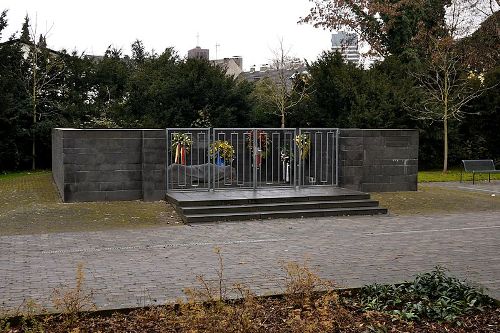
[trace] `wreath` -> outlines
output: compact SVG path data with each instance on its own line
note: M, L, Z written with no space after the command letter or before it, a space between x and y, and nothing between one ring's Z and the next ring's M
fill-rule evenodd
M295 141L299 151L300 158L304 160L306 159L310 151L311 146L311 142L310 135L306 134L300 134L295 137Z
M172 141L171 146L173 151L175 151L175 163L179 163L185 165L186 163L186 158L187 154L190 150L192 145L192 140L191 136L185 133L174 133L172 137Z
M211 144L211 147L209 152L210 154L221 158L225 160L226 161L231 161L233 158L235 151L233 147L228 141L222 140L217 140Z
M257 136L257 143L256 141L258 151L260 156L260 158L265 159L267 156L268 151L268 147L270 143L269 134L261 130L258 130L257 133L256 138ZM250 154L253 154L253 148L254 148L253 144L254 140L253 135L253 131L249 131L246 139L247 146L250 152Z

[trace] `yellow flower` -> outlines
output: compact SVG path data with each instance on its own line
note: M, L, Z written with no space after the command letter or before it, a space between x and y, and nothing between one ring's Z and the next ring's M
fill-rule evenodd
M230 161L233 157L235 152L233 147L228 141L222 140L217 140L211 144L210 153L212 155L219 154L219 156L225 160Z

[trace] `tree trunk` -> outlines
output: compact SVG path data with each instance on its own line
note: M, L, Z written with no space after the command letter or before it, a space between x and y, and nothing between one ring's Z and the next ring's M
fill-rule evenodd
M449 83L448 81L449 77L449 73L445 71L443 95L444 99L444 105L443 130L444 150L443 169L443 173L446 173L448 170L448 117L449 89Z
M285 128L285 114L283 111L281 114L281 128Z
M37 119L36 118L36 92L34 88L33 90L33 116L32 135L32 170L34 171L36 168L36 138L35 131Z
M33 117L32 140L32 170L36 170L36 137L35 132L37 120L37 81L37 70L38 54L38 50L35 43L32 44L34 45L33 54L32 66L33 74L32 102L33 110Z
M36 159L35 154L36 154L35 135L34 131L33 129L32 138L32 170L34 171L36 168Z
M444 138L444 156L443 169L443 173L446 173L448 170L448 125L448 121L446 117L443 122Z

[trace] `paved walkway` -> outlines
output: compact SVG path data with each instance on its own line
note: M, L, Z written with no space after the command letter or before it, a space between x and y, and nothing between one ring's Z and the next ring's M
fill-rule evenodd
M13 309L20 305L24 299L32 298L42 305L51 306L50 297L54 288L74 285L76 266L82 261L85 266L87 290L93 290L98 308L131 307L173 300L182 295L182 288L197 286L195 276L203 274L209 280L216 280L217 257L213 251L214 246L220 246L224 260L224 273L230 282L239 281L261 294L281 291L284 274L281 268L283 262L308 260L310 266L324 278L332 279L347 287L355 287L374 282L385 283L399 282L413 277L420 272L428 271L436 265L446 266L454 275L467 278L487 288L492 296L500 299L500 217L498 212L488 212L428 217L397 217L389 216L329 218L257 221L136 230L13 236L0 237L0 308Z

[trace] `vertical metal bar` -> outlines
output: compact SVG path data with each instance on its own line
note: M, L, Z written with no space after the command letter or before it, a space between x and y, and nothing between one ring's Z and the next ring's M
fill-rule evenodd
M226 177L226 160L224 159L222 167L223 169L223 187L225 188L227 186ZM222 141L226 141L230 142L227 140L226 139L226 131L224 131L222 137Z
M330 142L330 137L331 139L331 143L327 149L328 157L328 162L331 167L330 172L328 176L330 180L328 184L333 186L334 184L335 161L335 132L333 132L329 131L327 135L327 142ZM328 173L328 169L327 167L327 171Z
M184 172L184 184L185 190L188 186L187 181L187 172ZM179 163L183 166L184 164L181 162L183 161L182 156L182 148L181 146L181 151L180 162L182 163ZM180 173L180 168L179 171Z
M299 188L301 187L303 182L302 179L302 171L303 173L302 167L301 156L299 156L300 152L300 151L297 145L297 142L294 142L295 158L297 159L298 171L298 184ZM302 130L300 127L299 132L299 136L300 138L302 134Z
M321 177L320 183L324 183L323 168L324 161L323 150L324 150L323 143L323 139L325 132L326 131L320 131L320 161L321 159L320 166L320 179ZM327 140L328 142L328 134L326 134Z
M246 163L246 159L247 141L246 134L244 131L242 139L243 143L242 156L242 172L243 176L242 183L243 188L245 186L246 174L246 166L245 168Z
M264 148L266 151L266 158L267 160L267 146L268 132L264 130L263 132L262 130L262 134L264 137L264 143L262 143L262 140L259 140L260 144L260 149L262 155L263 150L262 148L262 144L264 144ZM267 186L268 184L269 186L269 163L266 161L266 180L264 184ZM271 135L271 149L273 148L272 137ZM263 156L261 155L261 161L263 160L262 158Z
M165 136L166 142L166 159L165 168L166 186L166 192L170 191L169 190L169 185L168 187L169 179L169 174L168 170L169 162L169 149L168 136L169 130L167 129L165 129L165 133L166 137Z
M338 127L335 131L335 164L336 168L335 172L336 176L335 185L338 186L339 186L339 131Z
M295 142L295 138L297 135L297 129L295 128L293 132L293 135L289 146L290 148L290 154L292 154L292 146L293 148L293 165L292 162L292 158L290 158L290 164L294 166L291 166L290 174L291 178L293 174L293 185L295 189L297 185L297 183L298 169L296 163L296 154L295 149L296 147Z
M209 160L211 164L212 168L212 177L211 177L213 184L212 186L215 191L216 186L215 165L215 154L211 155L209 150ZM215 144L216 139L215 136L215 127L212 131L211 143L212 145Z
M236 146L234 159L236 162L236 185L238 184L239 170L239 160L238 162L239 156L239 133L237 132L231 132L231 144L234 148L234 143L233 136L236 135ZM231 165L231 170L230 168L231 176L231 184L232 184L234 180L233 178L232 167L232 162Z
M333 170L333 163L332 158L333 160L333 154L330 158L330 154L329 135L332 133L328 131L326 131L326 163L325 167L326 173L325 171L326 180L326 184L329 184L329 179L331 180L330 183L333 184L333 173L329 175L328 172L328 165L332 165L332 172ZM333 139L332 141L332 148L333 146Z
M191 169L190 176L190 188L193 187L193 174ZM193 164L193 155L191 152L190 157L190 166L194 165ZM190 136L192 142L194 142L193 137L193 131L190 131L192 132L187 134ZM187 148L186 150L186 155L187 153Z
M285 146L286 134L284 130L282 133L278 133L278 141L277 162L277 183L280 184L282 179L284 180L284 184L286 184L286 175L282 175L280 171L282 171L286 169L286 164L284 164L284 161L281 161L281 149L282 151L281 144L282 139ZM275 155L273 150L273 152L273 159ZM283 135L283 138L281 138L281 135ZM281 163L282 164L284 165L282 167Z
M304 178L304 182L305 184L307 180L309 183L310 184L306 184L310 186L311 171L311 167L313 159L312 146L313 148L313 136L311 136L311 132L309 130L306 135L308 135L310 143L311 143L311 147L310 147L308 159L309 159L308 166L308 174L306 178ZM304 166L305 164L305 159L304 161ZM307 179L308 178L310 179Z
M178 182L177 186L180 187L181 187L181 180L180 171L180 167L177 167L177 178ZM173 134L174 133L171 133L171 137ZM170 138L171 140L172 143L172 137Z
M206 128L208 129L205 129L205 133L206 137L205 140L207 144L205 149L206 149L204 153L204 162L207 161L207 166L208 179L207 190L210 191L211 189L212 178L211 177L211 170L210 157L209 153L211 141L210 138L210 128ZM206 145L202 146L205 147L205 146Z
M193 138L193 140L191 148L191 165L193 165L194 147L195 146L199 146L201 139L202 132L196 132L192 134L194 135L192 136L196 138L196 142ZM200 160L200 150L196 148L196 164L198 165L202 165L202 164ZM200 167L198 167L196 187L199 189L201 184L200 181Z
M318 158L317 154L318 150L317 148L318 142L318 134L322 134L321 133L316 131L314 134L314 185L317 185L318 183L317 170L318 172ZM321 135L320 136L321 138Z
M264 180L263 182L262 180L262 166L264 162L263 156L262 141L260 138L260 136L261 135L263 135L265 139L264 140L268 139L267 138L262 130L261 129L261 133L259 136L259 132L257 130L257 138L260 151L260 181L258 185L261 185L259 186L263 187L268 184L267 183L268 176L267 173L268 169L268 165L269 164L265 163Z
M252 138L253 152L253 189L256 190L257 188L257 142L256 138L257 134L257 130L255 129L256 128L252 129L253 134Z

